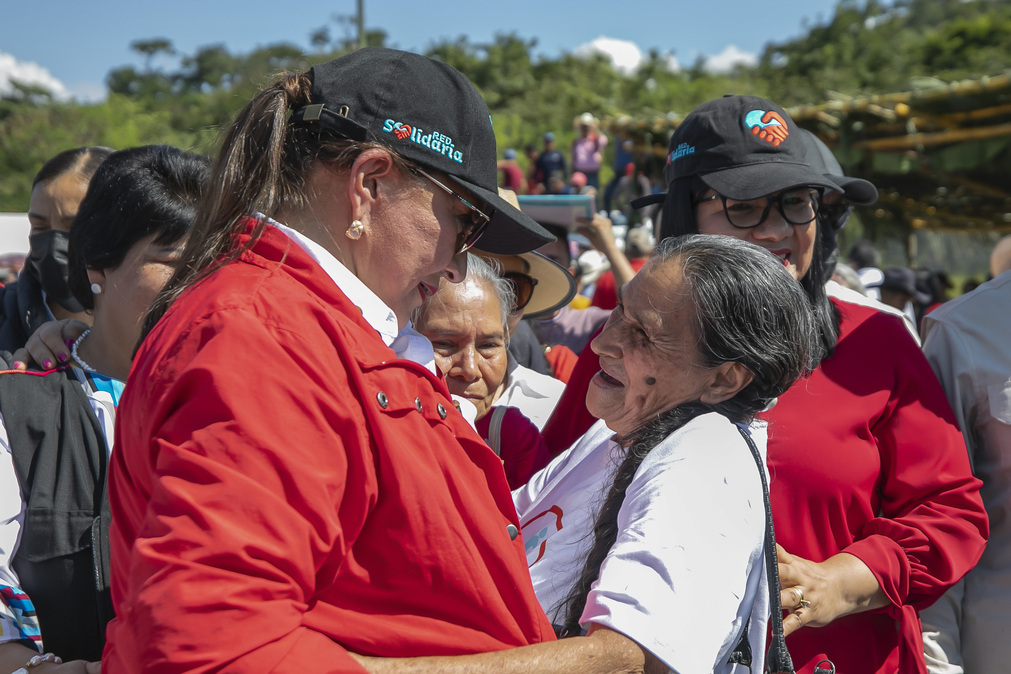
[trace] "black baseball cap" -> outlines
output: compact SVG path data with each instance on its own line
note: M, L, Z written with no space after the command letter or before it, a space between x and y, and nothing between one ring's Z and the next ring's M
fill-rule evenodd
M837 185L809 165L805 158L805 148L795 123L782 108L768 100L752 96L726 96L700 105L687 115L671 136L664 174L668 187L678 178L696 176L717 193L734 200L749 200L801 186L813 186L841 192ZM631 204L636 208L664 201L665 193L635 199Z
M827 179L833 182L843 193L846 200L858 205L865 206L873 204L877 201L878 191L872 183L863 179L844 175L842 167L828 146L813 133L805 129L799 129L800 135L806 149L805 154L806 159L813 169L821 173Z
M926 304L930 302L931 298L928 294L921 292L916 285L916 273L911 269L903 267L888 267L883 270L883 279L879 286L881 289L885 289L903 292L911 297L920 304Z
M382 143L401 156L425 168L437 170L487 204L482 210L492 218L480 240L481 248L490 252L516 254L532 250L555 239L531 218L501 198L497 192L497 151L489 108L468 79L451 66L414 53L378 47L367 47L311 68L311 104L295 110L292 116L293 123L318 124L349 139Z

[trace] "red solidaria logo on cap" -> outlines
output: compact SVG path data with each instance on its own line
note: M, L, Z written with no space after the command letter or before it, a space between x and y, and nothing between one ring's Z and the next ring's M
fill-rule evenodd
M788 125L782 116L775 111L753 110L745 116L745 125L751 129L752 134L778 147L789 135Z
M385 119L382 129L385 133L392 133L400 140L408 140L412 142L447 158L459 164L465 163L462 151L457 149L452 138L437 131L432 131L425 133L424 129L390 119Z

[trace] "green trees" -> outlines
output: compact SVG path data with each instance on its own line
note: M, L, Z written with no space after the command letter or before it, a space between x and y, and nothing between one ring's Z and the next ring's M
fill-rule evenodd
M1011 64L1011 3L1001 0L840 0L831 17L808 27L806 34L792 41L772 40L755 67L739 66L730 73L711 73L699 62L686 69L672 70L667 55L652 51L631 75L616 71L605 57L567 53L551 58L535 55L537 39L502 33L483 45L461 37L431 45L428 55L456 66L476 84L491 108L500 147L521 148L550 129L565 149L575 135L572 118L587 110L600 117L663 118L670 113L682 116L699 103L728 92L767 96L784 105L819 103L828 98L900 91L927 77L947 81L1000 73ZM105 79L111 93L104 103L81 104L56 101L44 88L16 84L13 92L0 100L0 211L27 209L30 180L43 161L59 151L75 145L104 144L119 148L144 143L170 143L186 149L212 154L219 129L264 82L283 70L300 70L349 50L355 41L348 37L333 39L326 27L307 35L308 46L279 43L240 55L219 44L203 46L192 54L179 54L170 41L161 38L136 40L132 45L139 63L111 70ZM386 33L376 28L365 33L369 45L385 45Z
M914 88L914 82L927 78L951 81L999 73L1008 67L1011 50L1011 4L997 0L896 0L888 5L878 0L840 0L832 17L825 22L811 27L807 35L789 42L772 42L766 47L758 67L759 76L770 84L770 97L785 105L805 104L824 100L830 93L848 96L900 91Z

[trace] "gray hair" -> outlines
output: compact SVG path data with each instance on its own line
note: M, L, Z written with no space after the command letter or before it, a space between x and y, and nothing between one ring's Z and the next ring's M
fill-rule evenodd
M712 368L726 362L742 363L753 375L752 381L729 400L710 406L695 400L683 403L640 426L633 434L604 499L595 515L592 546L584 558L583 569L565 598L549 615L562 623L561 636L579 634L579 623L589 590L600 575L600 567L617 538L618 513L624 501L627 490L642 461L658 443L699 415L714 410L736 423L746 423L810 369L817 348L818 332L805 289L791 277L778 260L760 247L730 236L696 235L671 236L658 243L645 269L670 264L680 266L683 292L687 292L696 310L695 336L703 363Z
M837 262L834 269L833 276L833 280L835 280L841 285L857 292L863 295L867 295L866 289L861 281L857 271L853 269L850 265L842 262Z
M467 274L462 283L480 284L490 288L499 303L501 316L501 323L505 331L507 344L509 339L507 318L515 310L516 298L510 283L501 276L501 267L498 261L493 259L486 259L468 252L467 257ZM435 302L440 302L444 290L449 282L444 279L440 281L440 289L412 313L412 322L417 330L421 331L420 326L424 324L428 312Z
M725 362L739 362L753 374L753 381L733 398L714 407L733 421L747 421L785 391L801 376L810 370L817 347L817 334L811 308L803 289L789 274L779 261L762 248L733 237L710 235L691 235L664 239L654 250L649 265L677 262L695 307L697 322L695 332L701 357L708 366L716 366Z

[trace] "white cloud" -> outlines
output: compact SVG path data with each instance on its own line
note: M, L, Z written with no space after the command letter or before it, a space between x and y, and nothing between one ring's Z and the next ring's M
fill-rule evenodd
M77 101L81 103L98 103L103 101L108 97L108 92L107 88L104 84L92 82L83 82L70 87L69 91L71 96Z
M0 52L0 94L7 94L14 91L9 80L14 79L22 83L40 85L51 91L57 99L69 98L70 93L64 84L59 80L51 75L47 69L33 62L27 62L19 61L12 55Z
M730 45L717 55L706 58L705 67L708 71L716 73L723 73L731 71L735 66L740 65L753 66L757 64L758 58L756 54L742 51L734 45Z
M645 59L641 50L634 42L601 36L592 41L578 46L574 51L575 55L585 57L597 53L603 54L609 58L616 69L626 74L632 74Z
M674 54L670 52L666 52L660 57L665 63L668 69L672 72L677 72L681 70L681 66L678 60Z

